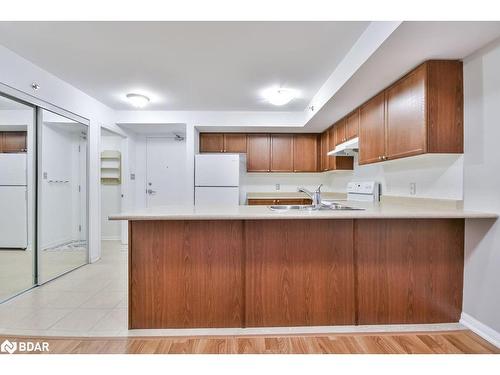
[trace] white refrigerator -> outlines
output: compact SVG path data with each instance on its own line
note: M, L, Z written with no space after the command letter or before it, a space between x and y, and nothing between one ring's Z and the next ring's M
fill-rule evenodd
M238 205L245 200L240 196L240 187L243 177L246 172L246 154L221 154L215 153L213 154L199 154L195 155L195 205L208 205L212 206L217 205Z
M26 153L0 153L0 248L15 249L27 249L27 244L27 158Z

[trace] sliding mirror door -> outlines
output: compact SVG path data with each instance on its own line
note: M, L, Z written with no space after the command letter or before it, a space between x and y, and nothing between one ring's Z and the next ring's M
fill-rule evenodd
M30 288L35 285L35 244L34 237L35 209L34 205L35 199L34 145L35 119L36 111L34 107L0 95L0 302L5 300Z
M39 241L38 264L38 284L43 283L85 264L88 263L87 208L87 126L73 120L43 109L39 111L39 143L38 175L39 181L39 195L38 199L39 215L38 237Z

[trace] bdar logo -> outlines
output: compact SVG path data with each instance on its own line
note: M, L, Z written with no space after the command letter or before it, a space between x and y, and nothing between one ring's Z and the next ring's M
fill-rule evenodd
M0 346L0 351L3 352L7 352L11 354L13 354L17 349L17 343L15 342L10 342L9 340L5 340Z

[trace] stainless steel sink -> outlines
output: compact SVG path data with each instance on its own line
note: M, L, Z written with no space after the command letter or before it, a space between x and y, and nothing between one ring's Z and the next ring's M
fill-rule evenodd
M330 211L328 210L337 211L346 211L361 210L365 210L362 208L358 208L347 206L342 205L335 203L331 204L323 204L320 208L316 208L311 205L273 205L268 207L273 211L283 212L291 210L316 211Z

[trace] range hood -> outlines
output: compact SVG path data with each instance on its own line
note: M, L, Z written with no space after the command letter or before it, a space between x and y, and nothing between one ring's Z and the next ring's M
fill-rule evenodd
M355 154L354 153L358 152L359 146L359 139L360 138L356 137L354 138L349 140L336 146L335 149L327 153L327 155L332 156L352 156Z

